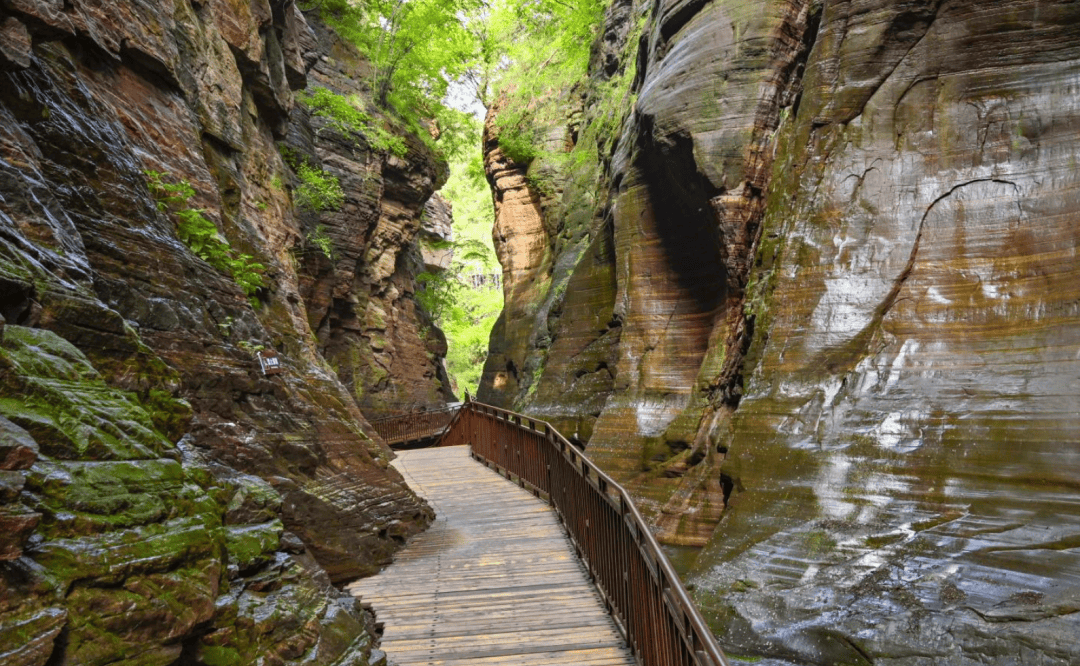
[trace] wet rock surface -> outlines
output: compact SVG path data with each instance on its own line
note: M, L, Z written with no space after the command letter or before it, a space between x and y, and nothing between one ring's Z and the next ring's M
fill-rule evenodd
M368 664L379 661L365 616L332 585L378 570L409 535L424 528L433 514L387 465L391 453L370 429L350 389L326 362L323 334L333 336L333 326L314 329L304 286L310 277L303 262L306 233L322 220L301 219L292 203L290 175L274 142L315 131L293 103L325 45L291 2L63 3L11 0L0 9L0 417L0 661L19 664L112 663L123 657L146 663L260 663ZM251 301L233 279L200 259L178 240L174 218L158 210L147 186L146 169L190 182L196 193L187 205L201 210L233 247L266 266L264 285ZM426 147L413 137L409 154L392 166L385 191L407 191L386 203L403 219L419 212L438 179L438 166ZM278 351L284 372L263 377L254 355L259 348ZM357 159L381 164L382 156L355 144ZM411 249L414 238L403 232L391 240ZM438 386L418 369L416 386ZM348 280L336 297L349 301ZM411 298L403 287L399 299L407 309ZM404 268L396 280L412 287ZM356 266L376 255L353 256Z
M569 285L553 327L516 321L517 328L546 332L524 342L547 357L535 391L497 392L492 374L481 391L580 434L591 456L632 489L667 543L704 547L686 574L714 628L732 654L808 664L1071 663L1077 660L1077 523L1073 509L1080 422L1076 168L1077 7L1069 2L749 2L655 3L637 56L636 102L604 171L610 190L587 227L588 251L551 255L548 264L569 266ZM594 60L608 73L618 14L610 11ZM552 324L539 288L532 321ZM493 352L513 347L510 336L494 341ZM543 222L551 230L570 224L560 219Z
M442 360L446 353L445 337L415 299L416 277L425 267L418 262L426 210L440 210L432 194L448 178L448 166L415 136L403 134L407 146L404 155L371 148L362 134L341 129L324 116L309 116L298 108L298 116L306 116L306 123L295 123L285 144L340 178L346 201L340 211L302 216L301 226L307 240L300 264L300 294L307 306L308 322L318 339L320 353L325 357L369 419L419 409L437 408L454 399ZM357 73L367 66L358 53L322 28L318 30L320 50L332 56L319 59L309 76L309 91L323 87L345 96L361 95L365 90ZM309 241L320 235L329 240L330 256ZM447 208L442 220L448 234L452 216Z
M23 484L17 497L4 496L0 509L6 532L22 550L0 565L0 652L6 664L92 664L126 660L150 664L285 661L305 656L314 664L366 664L372 643L363 613L336 589L310 555L280 553L282 497L261 479L213 461L186 438L175 446L160 430L154 416L165 408L186 412L187 404L158 396L148 399L109 386L80 350L50 331L8 326L0 353L0 432L8 452L4 466L22 470ZM30 534L12 527L12 517L31 516Z
M717 605L729 609L737 642L771 635L775 604L799 610L820 606L828 615L777 641L794 656L858 650L869 660L890 663L979 662L1069 663L1079 657L1074 643L1078 524L1071 512L1077 468L1073 449L1080 429L1075 328L1080 270L1072 259L1077 247L1071 156L1078 114L1068 81L1075 77L1076 13L1072 5L930 3L866 14L844 5L826 5L816 49L808 62L802 106L781 137L750 310L770 336L751 348L748 391L731 424L731 468L751 490L738 497L695 569L717 591L744 579L763 586L744 614L737 598ZM866 74L867 53L875 53L887 67ZM783 593L764 591L776 584L791 588ZM839 633L851 646L828 639Z

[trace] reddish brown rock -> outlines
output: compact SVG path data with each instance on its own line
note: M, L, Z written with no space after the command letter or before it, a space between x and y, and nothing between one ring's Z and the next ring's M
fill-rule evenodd
M21 556L24 543L41 520L41 514L27 510L20 506L0 506L0 529L5 536L4 541L0 549L0 561L12 560Z
M361 132L342 132L321 116L310 117L311 126L289 136L289 147L338 177L346 197L342 210L307 214L302 219L304 239L300 276L300 293L307 307L308 322L319 340L319 349L369 419L421 408L440 408L454 399L443 363L446 352L446 339L416 301L416 276L424 270L419 243L424 213L434 191L446 181L447 167L418 137L404 136L406 150L404 156L372 148ZM312 71L310 88L322 87L347 96L363 95L360 74L366 64L355 50L321 29L322 50L334 52L336 58L319 62Z
M408 536L431 520L431 512L387 466L390 451L368 429L357 402L322 358L301 292L293 254L305 234L291 204L286 169L275 144L292 103L290 87L313 61L311 32L297 12L274 16L266 2L217 21L209 3L163 8L145 3L56 3L15 0L4 5L32 34L30 66L0 74L0 310L6 322L0 364L1 413L33 438L45 454L23 471L4 470L2 514L23 554L0 563L0 650L17 663L101 663L137 657L147 663L239 661L365 663L371 651L371 633L357 607L341 601L332 583L378 569ZM146 169L163 172L167 181L189 180L197 194L186 205L201 209L231 244L267 266L256 308L233 280L200 259L178 240L175 219L159 211L146 186ZM275 378L261 376L253 354L259 345L279 351L285 371ZM25 468L33 447L3 440L4 466ZM402 160L396 167L403 181L432 170L430 154L416 147L417 170ZM278 551L286 527L306 544ZM437 177L420 175L410 196L432 189ZM410 199L402 217L424 204ZM19 554L5 543L4 558Z
M30 34L25 25L13 17L5 17L0 24L0 67L11 69L22 69L30 66L31 59L31 50L32 46Z
M0 470L11 471L26 470L38 459L38 445L25 430L5 418L0 417Z
M529 164L516 164L498 145L498 107L489 110L484 126L485 172L494 194L495 220L493 230L494 245L503 271L504 309L496 325L495 343L489 351L479 398L491 404L510 406L520 395L520 390L531 384L524 378L525 360L535 343L531 335L537 318L537 303L543 300L550 285L551 256L549 235L545 224L540 193L533 190L526 179Z

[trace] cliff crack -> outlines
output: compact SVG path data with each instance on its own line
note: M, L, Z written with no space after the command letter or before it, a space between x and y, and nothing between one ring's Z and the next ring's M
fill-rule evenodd
M961 188L981 182L991 182L1010 185L1018 192L1019 188L1015 182L996 178L984 178L966 181L953 187L933 201L927 208L920 220L918 229L907 264L895 280L894 285L879 307L878 312L870 326L876 327L895 303L898 295L914 268L925 228L926 221L930 214L937 205L950 197Z
M1010 185L1019 193L1019 186L1012 181L990 177L970 180L957 184L931 202L920 218L917 231L908 260L894 281L892 288L877 307L871 320L850 342L830 351L825 362L825 367L834 372L847 368L858 354L852 354L853 351L865 350L873 334L880 327L881 323L898 300L899 295L915 267L927 219L935 207L962 188L979 183L989 182Z
M862 115L868 103L912 52L925 38L929 33L931 28L936 21L942 4L944 0L935 0L930 10L928 19L922 32L888 70L875 82L873 86L865 96L859 108L851 115L839 122L848 123ZM921 17L912 11L900 15L894 20L893 25L902 27L907 23L912 29L917 25ZM899 28L892 32L902 32Z

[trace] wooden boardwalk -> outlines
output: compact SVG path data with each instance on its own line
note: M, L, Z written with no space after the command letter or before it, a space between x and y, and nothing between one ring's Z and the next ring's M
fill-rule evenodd
M401 451L394 463L413 489L435 507L437 519L428 531L413 538L390 566L378 575L349 585L350 592L372 606L378 621L386 625L381 646L392 663L456 666L528 666L533 665L632 666L636 663L549 505L470 458L466 446Z

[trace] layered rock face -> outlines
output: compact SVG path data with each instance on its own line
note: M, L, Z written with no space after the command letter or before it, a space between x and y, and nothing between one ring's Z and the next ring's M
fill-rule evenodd
M289 148L321 164L330 173L339 178L346 195L345 205L337 212L301 215L306 240L321 235L329 240L329 254L308 241L300 263L301 295L307 307L308 323L319 339L319 350L341 378L368 419L443 404L454 399L442 360L446 353L446 338L414 298L417 274L425 269L416 262L421 250L418 241L426 218L449 229L453 219L449 208L432 201L432 194L448 177L447 164L437 159L416 136L405 136L408 152L404 155L382 154L366 147L364 137L336 126L331 118L310 115L301 110L287 140ZM324 88L345 96L363 95L366 65L361 56L324 29L318 29L319 51L330 55L318 61L309 76L309 90Z
M424 202L439 181L442 168L418 138L403 136L408 151L398 158L318 133L317 121L294 112L294 93L308 84L308 68L322 62L313 78L328 85L351 76L342 46L313 31L291 2L60 3L14 0L0 4L0 311L7 323L0 364L0 519L7 535L0 547L0 662L24 664L86 664L131 659L144 663L278 663L361 664L379 661L361 612L331 585L375 570L433 514L387 465L390 452L368 429L356 398L332 367L331 343L358 302L385 309L396 324L390 340L413 337L424 320L408 297L406 258L383 267L384 255L410 256ZM266 265L265 285L251 303L236 282L193 254L177 237L176 217L159 210L147 187L146 169L160 172L168 182L189 181L197 194L184 206L201 210L235 249ZM346 210L319 218L297 215L289 193L291 176L274 142L305 135L325 169L342 174ZM310 235L320 224L339 236L340 270L310 263ZM285 371L269 378L260 374L254 351L261 347L278 351ZM371 242L374 221L395 220L401 230ZM422 342L415 384L421 386L431 360ZM365 165L368 181L360 180L339 153ZM382 276L377 280L355 282L351 275L368 272Z
M688 575L717 632L733 652L811 663L1069 663L1076 660L1079 525L1068 507L1074 498L1080 419L1076 170L1078 19L1076 4L1064 2L749 2L656 3L638 54L637 101L608 167L611 195L572 274L535 397L510 396L519 406L584 433L590 455L636 491L667 542L706 545ZM579 403L576 393L587 385L595 398Z
M281 520L282 495L266 481L214 462L187 437L177 446L170 439L188 406L160 393L144 398L110 387L80 350L48 330L7 326L0 349L0 451L4 452L0 517L6 541L0 566L0 652L5 664L192 663L276 663L367 664L382 659L372 648L371 629L352 598L335 589L299 539L285 531Z

